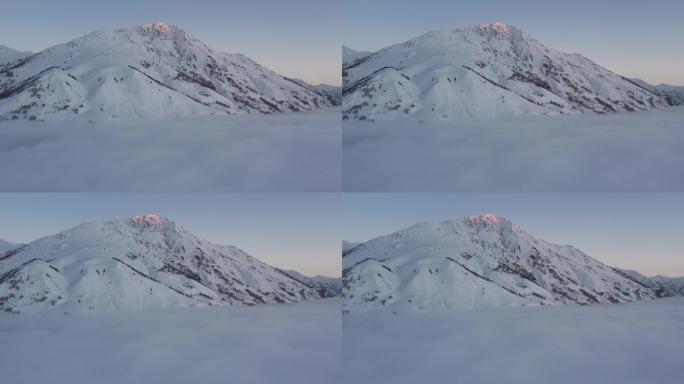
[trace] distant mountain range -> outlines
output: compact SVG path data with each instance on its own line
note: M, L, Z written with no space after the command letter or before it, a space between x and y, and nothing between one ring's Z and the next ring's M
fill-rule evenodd
M618 269L618 270L639 283L647 286L656 292L656 293L660 297L684 296L684 277L675 278L657 275L658 276L648 277L643 275L636 271L632 270Z
M55 120L84 116L89 119L143 118L148 119L194 115L292 112L312 110L335 105L334 87L314 86L282 76L258 64L244 55L224 53L214 50L179 27L163 23L157 23L106 31L93 32L66 43L32 54L0 51L0 120Z
M324 276L316 276L310 277L293 270L286 270L280 269L283 273L292 278L318 291L322 297L335 297L341 295L341 288L342 282L341 278L336 278Z
M624 111L641 111L683 103L684 87L654 86L616 74L581 55L560 52L547 47L520 29L500 22L444 31L434 31L372 53L360 52L344 47L343 53L343 115L345 119L389 121L408 118L426 122L489 118L501 116L585 113L606 113Z
M349 312L364 312L383 309L395 312L441 312L501 306L527 306L604 303L621 303L681 294L681 279L677 280L679 288L662 288L671 282L659 282L658 278L637 278L632 274L603 264L570 245L555 245L533 236L503 217L486 214L453 220L421 223L346 249L343 253L343 294L345 298L344 311Z
M69 312L101 312L177 306L250 305L273 303L288 303L333 296L334 279L308 278L295 272L286 273L262 262L233 246L216 245L199 238L169 219L150 214L100 223L85 223L51 236L45 237L16 248L6 247L0 253L0 312L39 312L55 310Z

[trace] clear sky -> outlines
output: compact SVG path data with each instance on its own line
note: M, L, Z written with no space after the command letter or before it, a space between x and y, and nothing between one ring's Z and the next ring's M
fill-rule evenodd
M29 242L43 236L51 235L84 222L99 222L141 214L153 213L170 218L196 235L217 244L234 245L263 261L274 266L297 270L308 275L341 276L341 239L340 195L336 194L124 194L37 194L23 193L19 194L0 194L0 238L14 242Z
M11 1L3 1L0 11L0 44L20 50L38 51L53 45L64 43L92 31L163 21L182 27L213 48L230 53L242 53L280 74L290 77L301 78L311 83L341 84L341 53L342 7L340 1L333 0L139 0L94 1L90 0L29 0Z
M517 26L551 48L566 52L583 54L599 64L624 76L641 78L654 84L665 83L684 86L684 0L473 0L469 1L441 0L344 0L344 10L343 43L353 49L374 51L389 45L399 43L432 30L450 29L498 21Z
M552 243L573 245L589 255L611 266L633 269L648 275L684 276L684 194L406 194L397 193L393 194L343 194L343 238L349 241L363 241L401 229L420 222L450 219L485 213L490 213L505 217L535 236Z

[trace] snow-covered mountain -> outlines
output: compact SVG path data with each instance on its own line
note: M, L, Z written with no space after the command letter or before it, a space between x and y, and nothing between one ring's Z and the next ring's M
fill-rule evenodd
M353 62L362 58L372 53L370 52L362 51L358 51L343 45L342 48L342 56L343 66L346 66L353 63Z
M653 290L658 297L684 296L684 277L675 278L658 275L659 276L648 277L636 271L615 268L620 272L633 279L639 283L647 286Z
M684 277L672 278L673 277L662 276L658 275L658 276L651 277L651 280L655 281L665 290L669 291L674 296L684 296Z
M285 303L321 298L321 294L315 289L304 284L263 263L234 246L216 245L197 237L172 221L152 214L100 223L85 223L52 236L44 237L5 254L0 259L0 310L8 312L38 312L57 308L61 311L104 311L133 310L153 307L240 304Z
M572 246L552 244L534 237L507 219L489 214L454 220L421 223L388 235L375 238L343 253L343 290L345 311L362 312L384 308L394 311L420 311L433 312L469 309L482 307L604 303L618 303L658 297L653 290L592 258Z
M0 67L1 67L9 63L32 55L32 52L26 51L18 51L4 45L0 45Z
M400 44L389 46L374 53L345 62L343 66L343 117L364 120L392 120L408 118L424 121L450 121L463 119L532 114L562 114L588 112L604 113L622 111L637 111L672 106L672 100L665 96L600 66L582 55L564 53L548 48L518 28L500 22L446 31L433 31Z
M325 84L312 85L312 88L317 91L317 92L326 96L332 105L337 106L342 104L342 86L337 86Z
M179 27L163 23L156 23L108 31L93 32L64 44L55 46L0 67L0 119L62 119L82 115L90 119L107 119L124 117L155 118L201 114L269 113L291 111L304 111L332 105L327 97L263 67L244 55L219 52L209 47Z
M281 269L281 272L298 281L318 291L321 297L333 297L340 296L341 294L342 279L318 275L316 276L307 276L297 271Z
M351 242L343 240L342 243L342 249L343 253L361 244L362 243L355 242Z
M337 106L341 105L342 101L342 86L337 86L325 84L312 85L300 79L291 79L291 80L312 91L326 97L332 106Z
M664 84L661 84L654 87L663 94L670 97L673 103L677 105L681 105L684 104L684 86L676 86Z
M0 239L0 257L5 253L21 246L21 244L13 243Z

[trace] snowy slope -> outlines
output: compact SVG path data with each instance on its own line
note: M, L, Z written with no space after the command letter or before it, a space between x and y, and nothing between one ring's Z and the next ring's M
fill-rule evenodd
M17 248L21 246L21 244L14 243L8 242L2 239L0 239L0 256L6 252L10 251Z
M320 293L321 297L333 297L340 296L341 294L342 279L318 275L316 276L307 276L295 270L287 270L281 269L281 272L297 281L298 281L309 287L314 289Z
M653 290L658 297L684 296L684 277L675 278L658 275L659 276L648 277L636 271L616 268L618 272L623 273L628 277L643 285L647 286Z
M337 86L325 84L319 84L310 86L317 92L326 96L332 105L337 106L342 104L342 86Z
M315 92L260 65L243 55L218 52L209 47L179 27L163 23L158 23L107 31L93 32L64 44L51 47L25 59L0 68L0 119L36 119L43 120L62 119L82 115L90 119L108 119L126 117L136 117L148 119L201 114L232 114L257 112L264 113L310 110L331 105L327 97Z
M675 278L663 276L655 276L650 278L659 284L659 286L677 296L684 296L684 277Z
M672 291L668 288L663 286L659 282L636 271L617 268L615 268L616 272L617 272L630 279L640 284L648 287L653 290L657 297L665 297L678 296L674 291Z
M351 65L354 62L372 53L370 52L362 51L358 51L343 45L342 48L342 56L343 66Z
M171 220L150 214L102 223L85 223L52 236L39 239L3 256L0 260L0 309L10 312L36 312L48 310L54 307L70 311L112 311L174 306L196 306L230 304L252 304L294 302L322 297L317 291L285 275L233 246L216 245L198 238Z
M341 105L342 101L342 86L337 86L325 84L312 85L300 79L290 79L293 81L317 94L321 95L327 98L331 105L337 106Z
M362 312L387 307L395 311L417 311L438 312L486 307L624 302L657 297L651 289L622 275L571 246L552 244L534 237L504 218L488 214L455 220L421 223L386 236L377 237L343 254L345 311Z
M342 243L342 249L343 253L361 244L362 243L351 242L343 240Z
M662 84L654 87L662 93L670 97L675 104L680 105L684 104L684 86L675 86L671 85Z
M0 45L0 68L10 63L27 57L33 54L32 52L26 51L24 52L15 50L4 45Z
M598 65L582 55L564 53L548 48L518 28L500 23L496 23L445 31L433 31L400 44L391 46L343 65L343 95L344 117L365 120L394 120L408 117L422 121L444 121L530 114L562 114L586 112L603 113L621 111L637 111L673 105L670 99Z

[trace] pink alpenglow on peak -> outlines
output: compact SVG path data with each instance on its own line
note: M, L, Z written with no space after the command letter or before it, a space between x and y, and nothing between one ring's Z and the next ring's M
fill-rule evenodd
M139 215L133 216L131 219L132 222L137 223L146 222L156 224L161 224L162 220L160 216L153 214L147 214L143 216Z
M508 32L516 28L514 27L500 22L496 22L494 23L488 23L482 24L479 26L480 30L486 31L491 30L493 30L501 32Z
M489 213L485 213L487 214L470 216L468 219L471 223L478 222L484 222L489 224L493 224L498 223L502 218L499 217L495 215Z
M149 24L145 24L143 25L143 29L148 30L157 30L163 32L170 32L172 28L173 27L169 24L162 22L156 22L158 23Z

